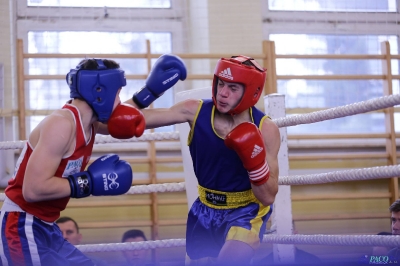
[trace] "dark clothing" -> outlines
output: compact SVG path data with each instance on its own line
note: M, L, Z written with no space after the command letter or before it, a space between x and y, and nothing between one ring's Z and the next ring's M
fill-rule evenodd
M84 254L96 265L94 266L106 266L108 265L106 261L105 261L100 258L96 257L93 255Z
M135 265L137 264L132 264L128 262L127 262L125 263L124 263L116 265L117 266L137 266ZM137 265L138 266L155 266L155 264L147 263L145 264Z
M248 172L244 167L242 161L236 152L225 145L224 139L217 134L213 124L215 111L214 102L210 99L204 99L199 107L199 111L195 118L188 137L188 143L190 152L193 162L193 168L199 185L205 188L218 191L231 192L239 192L251 189L251 185ZM255 107L251 107L249 110L252 121L258 128L261 128L262 122L269 117Z
M391 249L388 254L389 258L389 259L392 263L399 264L400 264L400 248L398 247Z
M188 144L193 164L194 172L198 181L199 196L190 208L187 221L186 238L186 251L190 260L199 260L205 258L216 258L226 241L234 240L246 243L252 248L257 249L262 239L262 232L265 232L266 224L272 211L272 206L263 206L253 194L248 172L244 167L242 161L236 152L226 146L222 137L218 135L214 126L215 106L211 99L202 100L188 136ZM255 107L251 107L248 111L252 121L259 129L262 125L264 120L270 118Z
M302 250L296 247L295 248L295 263L292 265L321 265L321 261L317 256ZM257 265L278 265L278 263L274 264L273 252L268 255L259 261Z

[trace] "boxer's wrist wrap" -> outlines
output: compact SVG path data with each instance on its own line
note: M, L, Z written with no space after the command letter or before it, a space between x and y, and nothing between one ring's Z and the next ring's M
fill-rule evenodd
M146 108L160 96L155 95L151 90L150 90L145 86L140 90L134 93L132 99L139 108L139 109L143 109Z
M137 91L132 97L133 102L136 104L139 109L143 109L146 107L142 105L138 100L136 95L139 93Z
M251 183L257 186L259 186L265 183L266 183L269 178L270 174L269 167L266 161L259 169L252 171L248 171L249 177Z
M87 172L81 172L68 176L68 180L70 185L71 190L71 194L70 197L75 198L81 198L91 196L90 179Z

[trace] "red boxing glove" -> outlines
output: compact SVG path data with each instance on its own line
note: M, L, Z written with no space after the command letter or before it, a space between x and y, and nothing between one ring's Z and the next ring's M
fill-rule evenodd
M132 106L127 104L121 103L115 109L111 115L109 119L107 124L110 135L115 138L122 139L128 139L134 137L140 137L143 133L145 129L145 120L143 115L141 111L136 108Z
M224 142L227 147L234 150L238 155L243 163L244 167L248 172L251 183L258 186L264 184L268 179L270 174L268 165L265 159L266 155L263 139L262 135L259 129L252 123L244 122L239 125L232 130L226 137Z

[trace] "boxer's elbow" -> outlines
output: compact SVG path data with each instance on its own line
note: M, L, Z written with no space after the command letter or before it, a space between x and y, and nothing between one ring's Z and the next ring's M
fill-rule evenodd
M37 192L34 187L30 187L25 185L22 188L22 194L25 201L30 202L36 202L41 200L40 193Z
M264 196L260 197L259 198L260 202L265 206L268 206L274 203L278 190L278 185L270 186L270 184L268 184L262 194Z
M260 198L260 202L265 206L268 206L273 204L275 200L275 195L271 196L273 195L265 197L264 196L261 200Z

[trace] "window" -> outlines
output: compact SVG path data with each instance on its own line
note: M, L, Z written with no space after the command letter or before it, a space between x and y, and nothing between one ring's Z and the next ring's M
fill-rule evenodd
M350 0L352 1L346 0L269 0L269 9L272 10L299 11L333 11L356 12L396 12L396 0Z
M24 41L25 50L29 53L97 54L146 53L146 40L150 40L151 52L161 54L166 53L181 52L182 46L179 31L183 28L180 16L182 15L180 11L173 10L171 2L177 4L181 0L171 0L124 1L118 0L109 1L37 0L18 0L18 12L19 16L17 21L18 37ZM64 80L55 79L53 80L30 80L25 83L27 96L26 108L32 110L52 110L60 108L69 98L69 89ZM31 58L25 61L29 75L66 75L70 69L75 67L83 58L49 58L45 59ZM135 59L107 58L117 61L126 74L147 74L147 61L143 59ZM127 80L127 86L123 88L120 95L122 100L131 98L134 92L143 87L145 80ZM173 89L163 94L154 104L155 107L165 107L173 104ZM31 116L29 125L27 134L42 120L44 116ZM173 131L173 126L156 129L156 131ZM173 12L175 19L171 19L171 12Z
M381 42L389 41L392 54L398 54L398 30L395 26L397 22L397 10L396 1L392 0L382 1L362 0L347 1L313 0L309 1L271 0L264 8L264 23L263 28L265 38L274 41L276 54L338 54L342 55L351 54L381 54ZM318 108L330 108L368 100L383 96L383 80L375 79L354 79L332 80L306 79L278 79L278 92L286 95L286 106L293 109L302 108L308 108L318 110ZM278 58L276 62L277 75L382 75L382 60L339 59L290 59ZM380 133L385 132L384 113L374 113L347 117L306 125L301 125L294 127L288 127L288 133L296 134L323 133ZM399 75L399 60L392 60L392 74ZM399 80L393 80L393 93L399 93ZM400 120L395 124L400 128Z
M28 33L28 53L109 53L113 51L116 53L146 53L146 39L148 39L153 45L151 50L155 53L171 53L171 33L158 33L110 32L92 32L76 31L60 32L50 31L40 32L34 31ZM31 80L29 83L29 108L36 110L48 110L60 108L69 98L69 90L65 83L65 80ZM63 75L68 73L69 69L75 67L82 58L70 59L42 59L30 58L28 65L28 70L30 75ZM143 59L119 59L107 58L117 61L126 74L147 74L147 62ZM137 90L144 86L144 80L132 80L127 82L127 86L123 88L120 94L122 100L129 99L133 94ZM168 90L154 105L163 106L170 106L172 103L172 91ZM34 128L43 117L38 117L31 120L31 128Z
M278 80L278 93L286 94L286 107L291 108L332 108L383 96L383 80L310 80L292 79L290 80ZM269 38L275 42L276 54L380 54L380 43L386 39L391 43L392 53L398 53L397 36L378 36L366 35L362 36L340 35L273 34ZM373 74L377 75L382 73L382 60L320 59L276 59L277 75L356 75ZM336 119L308 125L302 125L288 128L289 133L308 133L312 130L317 133L380 133L385 131L384 113L378 114L365 114ZM394 74L399 74L399 64L393 61L392 68ZM396 80L396 87L398 92L399 85ZM297 45L287 45L293 43Z
M135 1L117 0L87 0L83 1L79 0L27 0L28 6L43 6L66 7L111 7L134 8L170 8L171 6L170 0L144 0L140 1L136 0Z

